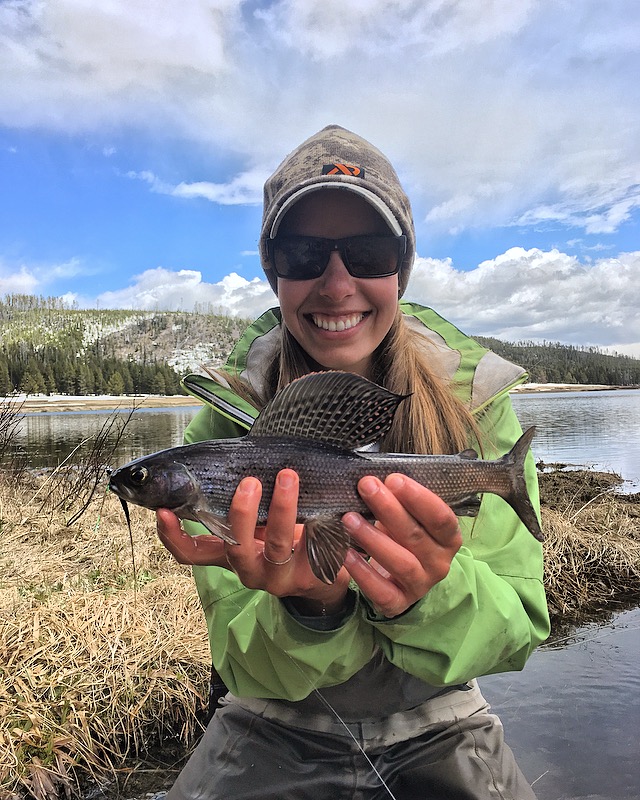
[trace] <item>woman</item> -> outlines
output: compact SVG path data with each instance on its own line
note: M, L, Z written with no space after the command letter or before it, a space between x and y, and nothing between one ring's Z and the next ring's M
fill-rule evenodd
M184 798L534 798L503 739L500 721L490 713L474 679L481 674L521 669L534 648L548 635L541 548L503 501L485 494L477 518L460 520L435 494L402 475L362 478L357 489L378 522L374 525L352 511L342 519L355 545L331 586L314 578L305 555L302 527L296 525L298 478L291 469L279 472L265 528L255 528L261 487L254 477L241 481L230 508L229 525L239 545L227 546L194 523L185 523L189 536L169 511L158 511L159 537L181 563L191 563L207 620L214 667L230 690L167 799ZM521 433L507 391L526 377L522 370L487 352L429 309L398 301L405 290L415 253L415 235L409 202L389 161L367 141L337 126L329 126L307 140L284 160L266 184L260 247L263 265L281 305L252 324L237 345L220 380L190 375L185 385L210 402L186 429L186 442L243 435L260 407L281 387L305 373L329 369L355 372L410 398L401 404L393 426L379 446L389 452L456 452L474 444L489 459L508 451ZM527 481L532 500L538 500L532 455L527 456Z

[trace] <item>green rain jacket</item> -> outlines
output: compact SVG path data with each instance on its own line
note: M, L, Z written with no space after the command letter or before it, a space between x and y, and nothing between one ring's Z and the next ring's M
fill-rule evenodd
M330 629L318 629L318 619L299 617L288 603L263 591L245 588L233 572L217 567L195 567L193 571L207 622L214 668L235 696L314 703L314 689L326 689L335 709L357 720L374 705L379 716L413 706L451 686L458 686L484 674L522 669L533 649L549 635L549 622L543 585L542 549L506 503L494 495L485 494L477 517L460 519L464 544L453 560L449 574L407 611L391 620L377 615L352 581L348 612L329 620ZM526 372L482 347L427 307L402 302L406 322L423 334L431 362L473 412L483 437L484 458L496 458L509 450L522 432L510 401L508 390L526 380ZM188 392L208 401L185 431L185 443L244 435L258 412L230 390L203 376L191 375L183 380ZM250 326L238 342L224 369L241 375L261 391L266 366L279 338L279 309L271 309ZM534 507L539 503L535 465L530 452L526 464L527 484ZM197 523L185 522L185 527L192 535L208 533Z

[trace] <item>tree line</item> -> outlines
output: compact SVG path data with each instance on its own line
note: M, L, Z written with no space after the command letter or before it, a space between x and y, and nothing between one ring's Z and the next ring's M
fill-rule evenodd
M501 356L524 367L529 374L530 381L536 383L554 383L591 384L613 386L640 386L640 359L618 354L614 355L602 352L598 347L580 347L552 342L535 343L530 341L511 343L485 337L475 337L479 342Z
M15 391L31 394L59 394L78 395L107 394L113 395L132 394L151 394L170 395L182 393L179 376L171 366L160 361L141 363L104 355L99 348L94 347L79 353L52 344L37 348L33 345L22 342L9 344L0 351L0 397L9 395Z

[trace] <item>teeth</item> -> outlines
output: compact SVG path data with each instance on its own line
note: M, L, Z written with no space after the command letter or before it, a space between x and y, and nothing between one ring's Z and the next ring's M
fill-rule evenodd
M356 314L336 320L337 319L328 319L315 314L311 316L314 324L321 329L333 332L346 330L351 328L358 324L363 318L364 314Z

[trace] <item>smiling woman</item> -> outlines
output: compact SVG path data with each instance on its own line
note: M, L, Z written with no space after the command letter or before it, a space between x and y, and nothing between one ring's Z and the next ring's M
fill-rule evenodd
M318 529L302 530L297 521L306 496L298 474L285 459L264 487L251 471L238 485L228 510L228 531L235 545L210 536L198 522L185 521L186 534L168 509L157 510L159 537L181 563L191 563L207 620L214 670L230 690L212 716L202 741L169 794L169 800L221 798L337 797L357 784L371 798L461 797L482 799L498 795L523 800L534 797L503 740L501 724L489 711L474 679L479 675L522 668L532 650L549 632L543 586L541 549L512 510L491 495L484 495L477 518L460 521L440 497L397 471L382 480L369 474L354 480L348 491L359 497L341 518L348 551L327 581L313 573L306 553ZM208 404L186 429L185 443L242 436L262 407L296 378L328 369L359 373L405 399L377 445L389 453L454 453L474 445L488 459L510 451L521 433L507 390L525 380L525 371L488 352L429 309L400 301L414 263L415 237L410 204L389 161L366 140L337 126L328 126L290 153L267 182L260 245L263 268L281 304L258 319L242 336L222 373L188 377L184 384ZM524 446L527 493L537 502L535 467ZM335 434L336 422L330 415L324 423ZM262 494L271 498L266 516ZM349 481L341 471L331 479Z

